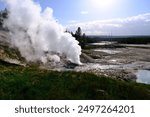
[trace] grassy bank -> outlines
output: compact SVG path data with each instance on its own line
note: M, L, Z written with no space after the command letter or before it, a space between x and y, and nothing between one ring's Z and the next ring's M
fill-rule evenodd
M0 62L0 99L150 99L150 87L149 85L145 85L128 82L122 81L112 80L114 79L103 77L99 77L93 74L87 73L65 72L59 72L53 71L41 70L31 67L24 68L24 67L17 66L13 65L5 64L2 62Z

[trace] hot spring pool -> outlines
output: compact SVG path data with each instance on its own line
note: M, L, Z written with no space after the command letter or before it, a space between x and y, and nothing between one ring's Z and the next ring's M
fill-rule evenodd
M139 83L150 84L150 71L148 70L138 70L137 74L136 72L137 80L135 80Z

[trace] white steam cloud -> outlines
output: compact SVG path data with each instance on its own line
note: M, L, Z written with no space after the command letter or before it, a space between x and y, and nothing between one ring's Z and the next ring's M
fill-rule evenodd
M80 64L80 60L81 50L80 46L78 45L78 41L76 41L70 34L63 32L65 31L63 27L57 22L53 16L53 11L52 9L48 7L43 11L40 5L36 3L32 0L3 0L7 5L10 13L9 14L8 18L5 22L5 26L10 30L11 34L12 43L18 48L21 53L22 56L26 58L26 60L31 61L42 60L40 61L46 62L47 60L45 53L46 52L55 52L61 54L65 54L68 60L69 60L74 63ZM56 60L57 62L60 58L56 55L51 57L51 59L58 59Z

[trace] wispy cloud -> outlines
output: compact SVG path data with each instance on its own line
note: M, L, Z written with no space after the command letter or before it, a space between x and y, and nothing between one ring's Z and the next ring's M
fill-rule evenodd
M83 15L86 15L90 12L86 11L81 11L80 13Z
M135 16L124 18L125 19L121 18L108 20L101 20L85 22L79 23L70 24L66 27L69 29L73 31L75 30L80 26L85 33L89 35L109 35L110 33L114 35L150 35L150 13L145 13L147 14L143 14Z

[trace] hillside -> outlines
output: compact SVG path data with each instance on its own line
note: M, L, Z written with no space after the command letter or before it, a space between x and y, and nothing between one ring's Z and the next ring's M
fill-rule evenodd
M9 32L4 30L0 30L0 60L3 61L14 64L23 65L24 58L21 57L20 53L17 48L13 47L11 43L11 38L10 40Z
M31 99L150 99L150 86L148 85L140 84L134 83L136 82L117 80L110 78L112 77L100 76L94 75L93 73L83 72L77 72L62 70L60 72L52 70L48 70L39 68L38 64L31 65L31 64L26 62L24 58L22 58L17 48L11 46L10 38L8 32L6 31L1 30L0 33L0 99L26 99L24 100ZM87 57L83 54L84 57L81 59L85 58L92 59Z

